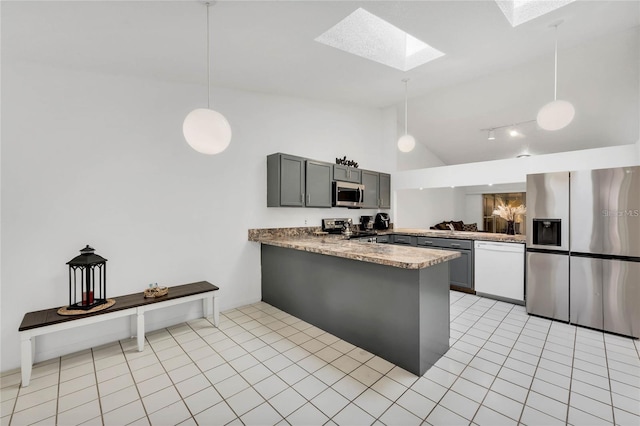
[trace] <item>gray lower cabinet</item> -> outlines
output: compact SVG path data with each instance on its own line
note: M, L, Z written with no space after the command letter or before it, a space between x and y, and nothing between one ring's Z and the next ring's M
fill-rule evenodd
M467 240L453 239L443 238L417 237L417 246L421 247L448 250L456 251L460 253L462 257L449 261L450 280L450 284L454 289L466 291L473 291L474 287L473 276L474 278L473 270L474 261L473 256L473 240Z
M267 207L331 207L332 164L307 159L286 154L277 153L267 156Z
M357 183L361 183L362 179L362 170L352 167L342 165L338 164L334 164L333 167L334 180L340 181Z
M396 244L407 245L412 246L416 246L417 242L417 237L409 235L393 234L391 243Z
M306 207L325 207L330 208L332 205L332 192L333 168L331 163L326 163L313 160L306 160L306 198L305 203Z

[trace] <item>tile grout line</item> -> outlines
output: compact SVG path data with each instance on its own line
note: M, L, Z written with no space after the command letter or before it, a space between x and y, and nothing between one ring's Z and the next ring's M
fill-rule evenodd
M613 388L611 384L611 377L609 365L608 355L606 339L603 333L603 335L604 357L607 370L607 378L609 385L609 396L611 404L612 419L612 423L615 425L616 424L615 419L615 412L613 398Z
M99 383L97 375L97 367L95 361L96 361L94 355L94 348L91 348L91 362L93 367L93 371L95 380L97 396L99 407L101 422L104 425L102 406L100 399L100 395L98 383ZM56 424L58 424L58 419L56 413ZM59 399L59 393L58 395L58 401ZM56 412L57 414L57 409Z
M509 349L509 351L505 357L505 360L500 364L500 368L498 370L495 374L491 383L487 389L487 392L482 399L474 415L470 421L471 422L474 420L483 404L486 399L490 391L491 393L491 388L495 382L498 377L498 375L504 366L505 362L509 359L509 355L512 352L515 345L518 341L519 337L521 336L524 329L529 320L528 316L527 319L524 323L520 328L520 332L518 333L518 337L514 340L514 344ZM500 321L498 325L486 340L485 343L489 341L489 338L495 334L495 332L509 315L514 310L515 304L506 314L502 320ZM497 411L485 405L486 408L491 409L508 418L512 418L503 413ZM465 370L470 363L477 356L477 352L471 360L465 367ZM523 401L522 405L523 407L521 412L520 417L522 416L522 412L524 409L525 404ZM519 385L508 380L502 379L517 386ZM498 394L511 399L511 398L498 392L494 391ZM483 346L479 349L484 349L484 344ZM519 423L521 421L515 420ZM492 352L490 349L486 349ZM538 357L538 363L540 358ZM479 357L483 360L484 358ZM533 382L533 375L532 380ZM526 402L526 397L525 400ZM518 402L520 401L515 401Z
M147 421L151 424L149 417L149 413L148 413L144 404L142 400L142 396L138 387L138 383L136 380L130 365L129 360L126 356L122 343L119 340L118 343L122 351L126 363L137 393L139 398L139 400L145 414L145 416L139 418L133 421L141 420L140 419L146 416ZM136 401L132 401L111 411L114 411ZM145 336L144 342L150 346L149 342L147 340ZM98 382L96 380L96 387ZM104 423L104 416L103 418L103 425Z

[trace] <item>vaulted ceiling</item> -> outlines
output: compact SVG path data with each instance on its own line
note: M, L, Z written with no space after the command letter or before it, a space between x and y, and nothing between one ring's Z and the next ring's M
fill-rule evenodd
M512 157L526 149L533 154L636 143L640 132L640 1L578 1L513 28L494 1L266 1L220 1L211 8L212 85L372 107L398 106L400 128L403 121L404 78L409 78L409 132L447 165ZM4 1L0 6L2 17L2 56L77 69L206 84L205 6L197 1ZM313 40L360 6L445 53L443 57L405 72L340 51ZM573 102L577 118L566 128L556 132L542 131L532 122L520 127L521 136L513 138L500 129L492 142L480 129L533 120L539 108L553 99L553 52L555 32L549 25L563 21L558 30L558 97Z

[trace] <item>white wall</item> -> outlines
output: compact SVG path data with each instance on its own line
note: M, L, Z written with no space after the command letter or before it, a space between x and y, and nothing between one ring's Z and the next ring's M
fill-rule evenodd
M18 327L25 312L66 305L68 284L66 263L87 243L108 259L108 296L115 296L142 291L149 282L171 285L204 280L220 285L222 310L260 300L260 245L246 241L248 228L319 225L322 217L353 217L376 212L367 210L266 208L266 155L279 151L331 162L344 155L359 162L362 168L392 172L396 161L391 144L383 144L383 126L394 129L395 115L377 110L230 90L214 90L213 106L229 118L234 135L229 149L218 156L200 155L187 146L181 133L182 120L192 108L204 105L206 87L58 69L3 60L1 191L2 212L1 293L2 357L0 371L19 366ZM38 340L37 361L128 336L127 320L88 329L61 333ZM194 304L149 316L148 329L200 315L201 306Z
M433 188L431 189L406 189L397 191L396 196L397 206L403 207L396 210L396 223L398 227L405 228L419 228L428 229L432 226L443 221L456 220L462 220L461 215L464 211L465 194L463 190L456 188Z
M481 230L482 214L475 206L477 201L473 196L455 205L446 194L452 193L451 186L470 194L482 192L480 185L492 184L494 189L486 192L509 192L522 189L527 174L560 171L640 165L640 153L636 144L536 156L525 158L492 161L405 171L399 171L393 175L395 194L396 227L428 227L441 220L432 221L436 216L449 212L451 217L460 217L466 223L477 222ZM435 203L435 194L442 196L442 205ZM465 206L468 211L463 213L452 205ZM418 194L434 194L426 198ZM468 189L460 188L469 185Z
M395 189L434 188L453 186L461 186L526 182L526 174L560 171L617 167L640 165L640 153L635 144L534 156L526 158L520 158L473 163L430 168L418 170L400 171L393 176ZM401 209L401 205L396 205L396 209Z

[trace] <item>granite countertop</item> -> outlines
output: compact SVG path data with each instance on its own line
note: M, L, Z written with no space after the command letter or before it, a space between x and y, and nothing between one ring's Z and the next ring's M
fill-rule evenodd
M250 241L254 241L269 245L350 259L406 269L422 269L460 257L460 252L402 246L397 245L360 242L353 240L348 240L343 237L330 235L322 236L262 236L250 234Z
M503 242L522 243L526 242L526 235L511 235L500 233L474 232L438 230L433 230L409 228L398 228L389 233L417 236L460 239L483 241Z

